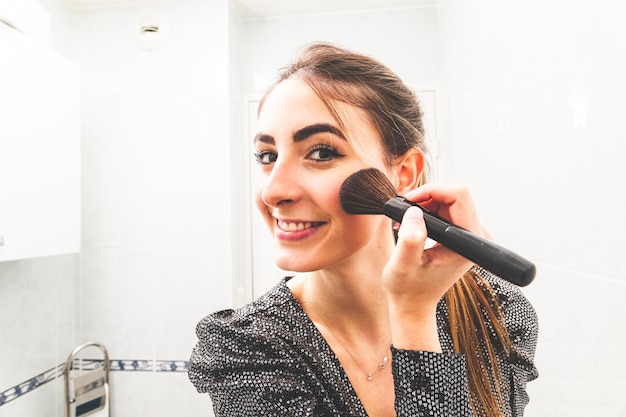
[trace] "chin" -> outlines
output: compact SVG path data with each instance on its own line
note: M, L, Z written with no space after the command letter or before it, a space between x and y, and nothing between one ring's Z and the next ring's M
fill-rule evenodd
M300 263L287 262L283 262L277 261L275 263L278 268L284 271L292 272L295 273L299 273L310 272L316 269L308 267L307 266Z
M332 257L317 257L308 255L306 258L292 254L287 257L275 256L275 265L282 270L297 273L304 273L322 270L328 268L341 264L346 259L342 256Z
M303 261L302 259L298 259L292 255L288 259L278 256L275 258L275 262L276 266L282 270L297 273L302 273L314 271L324 267L319 262L315 262Z

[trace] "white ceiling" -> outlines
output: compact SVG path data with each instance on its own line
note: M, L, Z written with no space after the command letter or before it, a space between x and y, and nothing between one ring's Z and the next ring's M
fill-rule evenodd
M244 20L265 17L273 17L308 14L331 13L335 12L401 8L436 5L439 0L231 0ZM163 3L165 0L64 0L70 5L78 9L119 6L130 5ZM183 1L181 0L169 0L173 1Z
M276 16L282 16L325 13L365 10L402 8L437 4L437 0L307 0L303 1L295 0L232 0L238 10L243 18L252 18Z

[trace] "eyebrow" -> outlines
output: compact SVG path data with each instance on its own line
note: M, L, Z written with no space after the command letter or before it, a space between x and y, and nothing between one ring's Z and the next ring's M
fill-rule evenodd
M339 129L332 125L322 123L310 125L296 131L293 136L293 140L295 143L300 142L318 133L330 133L344 140L347 140L344 134ZM270 135L261 133L257 133L254 138L254 142L262 142L268 144L274 145L275 141L274 137Z

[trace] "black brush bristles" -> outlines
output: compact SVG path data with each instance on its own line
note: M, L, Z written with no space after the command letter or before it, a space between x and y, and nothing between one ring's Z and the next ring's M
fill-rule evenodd
M384 214L384 207L388 200L398 195L397 191L385 175L379 170L375 168L368 168L356 172L347 178L340 188L339 196L341 205L344 211L349 214Z

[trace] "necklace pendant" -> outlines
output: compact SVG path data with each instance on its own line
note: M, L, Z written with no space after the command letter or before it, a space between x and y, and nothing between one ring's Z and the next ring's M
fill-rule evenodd
M387 363L388 359L388 358L386 355L383 359L383 362L379 364L380 369L384 369Z
M373 377L372 374L368 374L367 379L368 381L372 381Z

